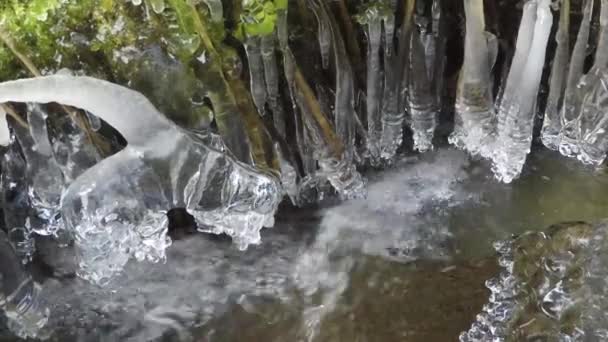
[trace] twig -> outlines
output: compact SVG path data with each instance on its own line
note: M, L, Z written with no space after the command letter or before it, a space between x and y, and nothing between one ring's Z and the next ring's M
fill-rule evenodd
M20 125L25 128L29 128L28 124L9 104L3 103L5 104L0 104L0 108L3 110L10 116Z

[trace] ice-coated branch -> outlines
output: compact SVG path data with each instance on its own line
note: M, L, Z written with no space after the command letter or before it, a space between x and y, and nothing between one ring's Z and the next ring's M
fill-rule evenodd
M450 143L460 148L466 149L473 154L489 155L489 151L486 150L492 138L491 136L495 128L495 115L492 97L491 70L490 66L492 55L487 40L488 36L485 32L485 24L483 0L465 0L466 29L465 40L464 62L459 77L456 98L455 128L449 139Z
M556 37L557 46L553 62L549 84L549 92L546 105L541 136L542 141L545 146L553 150L557 150L559 145L558 141L561 128L560 110L564 100L564 94L566 86L566 78L570 54L570 41L569 37L570 19L570 0L563 0L561 4L559 25Z
M526 6L520 29L520 32L531 31L533 35L530 43L525 42L520 45L519 39L530 40L529 35L523 35L518 38L517 47L526 50L522 51L526 56L519 60L524 66L517 66L512 64L511 69L521 70L520 74L510 74L508 82L512 82L511 77L515 77L519 84L512 94L505 94L500 109L501 118L498 125L497 135L492 154L493 170L497 178L505 183L509 183L520 175L531 146L534 122L536 111L535 105L543 70L547 45L552 25L552 16L550 6L550 0L541 0L529 7L530 2L537 0L531 0ZM516 55L521 51L516 51Z
M578 120L580 115L579 107L581 99L579 98L577 86L583 75L584 64L587 52L587 47L589 38L594 0L586 0L583 4L583 16L573 50L570 63L570 68L568 72L564 102L561 112L561 125L562 127L559 140L559 150L561 154L572 157L578 155L578 140L580 137L580 128Z
M9 102L30 102L45 103L56 102L90 111L104 120L121 132L127 141L134 146L146 146L152 141L158 138L158 134L171 134L175 130L174 125L155 108L149 100L139 93L124 87L94 78L81 76L52 75L48 76L4 82L0 84L0 103ZM164 151L161 145L157 151Z

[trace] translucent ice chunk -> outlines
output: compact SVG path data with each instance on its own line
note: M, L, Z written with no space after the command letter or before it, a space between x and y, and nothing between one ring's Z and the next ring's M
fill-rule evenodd
M559 139L559 150L562 155L571 157L575 157L578 153L578 140L580 137L579 117L580 113L580 93L578 88L578 84L583 74L584 64L587 52L587 47L589 38L593 7L594 0L586 0L583 4L583 17L572 54L565 93L565 97L560 117L562 127Z
M48 322L49 310L43 306L39 298L40 288L23 268L20 261L9 242L7 237L4 231L0 230L0 273L2 280L0 295L0 308L2 308L7 319L7 325L12 332L21 338L37 338L41 328Z
M456 99L455 128L449 139L450 143L460 148L466 149L473 154L490 155L486 149L492 140L491 136L495 127L495 115L493 107L490 60L491 56L485 32L485 24L483 0L465 0L466 28L464 62L459 78Z
M9 144L10 140L10 134L7 121L6 116L7 115L3 107L0 106L0 145L2 146L6 146Z
M519 37L517 47L523 49L527 56L519 58L514 58L507 84L500 108L496 142L492 152L493 170L497 178L502 181L508 183L519 176L531 147L535 112L535 105L542 74L548 40L552 24L552 18L549 0L540 0L537 6L535 1L528 2L525 7L520 29L521 33L533 31L533 39L528 43L530 38L527 33ZM515 65L516 61L525 65ZM521 45L520 38L525 40ZM510 84L518 84L516 88ZM516 51L516 56L520 51Z
M19 125L14 125L14 131L26 161L26 177L28 181L28 193L31 204L34 209L37 220L29 222L28 226L30 230L42 235L54 235L62 226L60 211L60 204L61 194L64 188L64 179L60 169L54 158L47 132L46 121L46 114L37 106L30 106L28 113L28 120L30 124L30 130L26 129Z
M553 62L549 84L549 90L541 135L542 142L547 147L554 150L558 150L558 138L561 130L560 109L563 103L566 84L566 77L570 52L569 48L570 6L570 0L563 0L561 4L559 26L556 36L557 46Z
M266 94L266 87L264 77L264 67L261 48L261 37L248 37L245 46L249 68L250 80L250 88L252 97L256 107L261 116L265 114Z
M26 165L17 142L13 136L11 144L8 149L4 154L2 159L0 181L2 192L2 206L4 217L4 223L7 229L9 239L22 263L28 263L32 259L35 249L34 240L28 222L30 214L30 203L28 195L28 185L26 177Z
M380 47L382 39L382 23L381 18L374 18L367 23L368 44L367 63L367 114L368 134L367 138L368 148L372 161L379 159L380 150L380 141L382 133L380 110L382 86L381 79Z
M581 112L579 122L581 133L579 144L579 153L576 157L584 163L598 166L602 164L605 159L608 148L608 115L606 111L608 107L608 71L605 67L601 69L593 69L588 75L584 76L581 82L581 87L586 91L581 106Z
M80 275L94 282L103 283L124 265L129 257L158 261L164 259L164 251L168 243L165 212L174 207L185 207L197 220L201 230L230 234L240 248L260 241L259 229L272 224L274 213L283 194L277 179L236 161L230 156L206 144L204 139L181 129L167 119L141 94L111 83L90 77L52 76L0 83L0 102L58 102L90 111L119 130L130 144L126 148L86 171L73 182L63 194L62 211L67 228L74 233L80 258Z

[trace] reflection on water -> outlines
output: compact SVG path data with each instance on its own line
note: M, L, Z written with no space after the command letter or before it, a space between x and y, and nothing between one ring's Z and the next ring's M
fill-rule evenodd
M456 340L459 333L469 327L489 295L483 283L498 272L491 243L528 230L538 230L556 222L568 220L596 220L604 215L608 182L608 174L585 169L544 150L534 152L521 179L510 185L496 184L484 162L470 161L465 154L445 148L431 153L405 160L391 170L370 178L369 199L349 202L313 212L283 213L275 228L264 231L262 244L240 253L227 241L198 235L175 242L168 252L168 261L165 265L129 264L124 273L107 288L99 289L74 279L49 279L44 283L53 313L50 324L57 341L101 340L106 341L186 340L207 341L443 341Z

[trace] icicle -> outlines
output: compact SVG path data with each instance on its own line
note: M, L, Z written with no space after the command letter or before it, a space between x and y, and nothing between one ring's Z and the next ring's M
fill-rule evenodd
M431 92L431 85L427 68L427 60L422 39L422 32L418 29L414 29L410 43L409 76L408 106L410 110L411 120L411 127L413 132L414 144L414 149L423 152L432 149L432 142L434 131L436 124L436 118L433 101L434 97Z
M35 242L32 236L32 232L28 223L30 216L30 210L31 206L28 195L28 185L26 175L26 166L25 161L22 157L18 143L14 137L12 137L10 146L3 156L2 161L2 172L0 176L2 189L2 206L4 214L4 221L10 241L22 263L26 264L31 261L35 251Z
M601 8L599 22L600 20L600 32L594 62L593 69L597 69L604 68L608 67L608 0L601 0Z
M0 106L0 146L5 146L9 145L10 139L11 141L10 132L8 126L7 117L6 119L7 114L2 106Z
M569 48L570 42L569 36L570 20L570 0L563 0L561 4L559 27L556 36L557 47L551 71L551 75L549 83L549 93L546 106L541 136L542 141L545 146L553 150L557 150L559 145L558 137L561 130L560 109L563 103L566 84L566 77L570 52Z
M561 113L561 124L562 128L559 140L559 150L562 155L570 157L576 156L579 150L578 143L580 136L580 127L578 121L580 114L580 101L577 86L583 74L584 62L585 61L590 29L594 0L586 0L583 5L583 17L572 54L565 92L564 102Z
M261 37L247 37L246 39L245 48L247 55L250 77L250 90L255 104L260 115L264 116L266 113L265 109L266 97L266 87L264 79L264 64L262 59L261 42Z
M385 160L391 160L395 155L403 140L403 123L406 111L406 98L408 82L407 74L409 70L408 65L410 36L412 27L412 20L414 0L407 0L404 5L405 13L398 40L399 44L399 49L398 53L393 55L385 54L384 62L385 68L385 78L382 113L382 122L381 157Z
M598 166L604 162L608 148L608 115L605 114L608 107L608 91L607 87L608 81L607 65L608 61L608 1L602 0L601 5L600 22L601 28L599 36L599 40L596 52L594 64L588 75L584 76L580 83L580 85L585 94L581 108L581 116L579 119L579 123L581 131L580 146L580 152L577 157L582 163Z
M380 106L381 106L382 87L381 78L382 73L380 59L380 50L382 39L382 18L378 8L369 7L363 13L359 15L359 22L366 27L366 31L368 39L367 56L367 87L366 92L367 98L366 102L367 120L367 146L370 156L372 165L376 165L380 157L380 141L382 134Z
M212 21L217 22L221 22L224 20L223 9L222 0L203 0L203 2L208 6Z
M518 83L518 87L512 94L504 96L500 114L505 116L499 121L497 137L492 158L493 164L492 168L497 178L505 183L509 183L520 175L531 146L533 131L535 111L535 104L541 79L549 35L552 27L552 16L550 6L550 0L538 0L538 6L529 6L530 3L526 4L524 15L519 32L533 32L533 37L531 43L524 42L520 44L520 39L529 40L528 35L518 36L517 48L523 48L527 55L518 60L514 59L514 64L517 60L526 64L522 66L512 65L511 70L522 70L518 73L510 74L506 84L513 82L512 76ZM529 11L535 11L531 15L537 19L531 23ZM515 51L517 56L522 51Z
M264 77L266 86L267 101L272 111L274 126L277 131L282 138L286 138L286 132L285 115L281 101L279 86L279 79L275 48L276 44L276 39L274 34L272 34L261 37L261 50L265 73Z
M456 125L453 132L449 138L449 142L457 147L466 149L473 154L489 155L487 148L492 139L491 135L495 126L495 114L493 108L491 76L489 63L491 56L484 30L485 26L483 0L465 0L466 28L464 62L459 78L456 99Z
M64 188L64 178L54 158L47 131L46 120L46 114L36 105L30 105L28 112L29 130L15 124L13 129L26 161L26 174L28 181L28 195L35 213L36 220L30 220L27 225L27 230L36 232L41 235L55 235L59 229L64 228L59 211L61 194Z
M498 126L502 125L507 117L507 113L511 108L513 104L515 93L522 86L521 81L524 76L522 73L526 65L534 33L534 26L536 19L537 5L536 0L532 0L525 3L522 17L518 32L514 56L512 60L509 72L499 108L498 114Z
M319 13L315 12L317 17L318 25L318 38L321 55L322 61L322 67L327 70L329 67L329 62L331 45L332 37L331 29L328 22L323 18L321 18Z
M336 78L334 116L336 132L338 136L342 141L344 145L345 151L344 159L351 161L354 156L355 129L354 88L354 84L352 68L346 50L345 45L337 25L326 2L317 0L312 0L313 10L316 14L318 19L325 22L323 25L329 29L336 70Z

